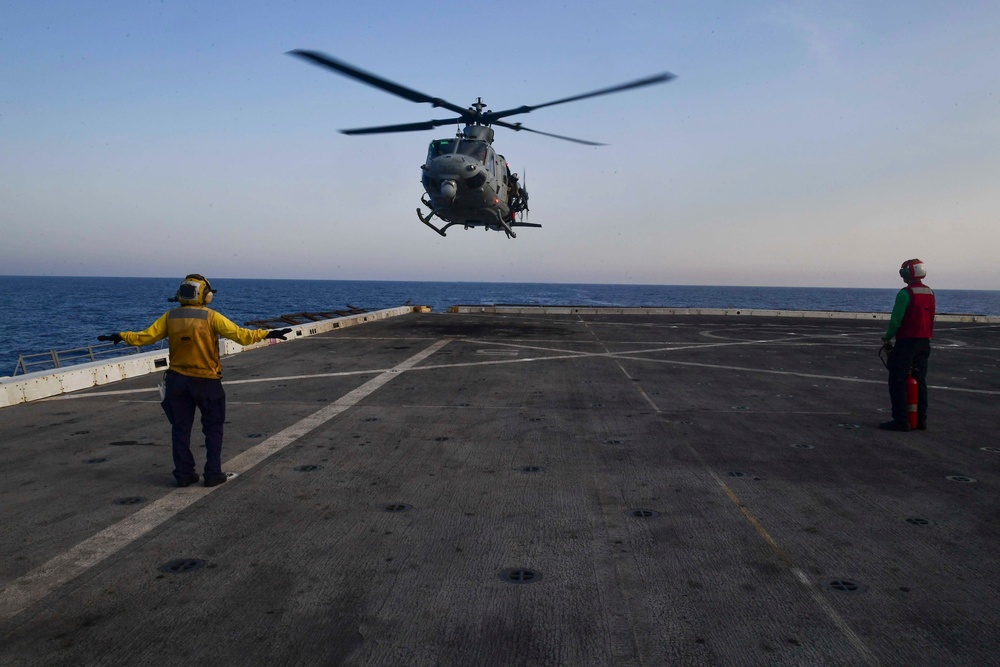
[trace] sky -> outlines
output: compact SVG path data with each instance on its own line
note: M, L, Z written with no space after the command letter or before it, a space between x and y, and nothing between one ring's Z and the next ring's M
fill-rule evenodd
M919 256L927 265L929 285L953 289L1000 289L1000 4L995 1L687 2L669 1L342 2L0 1L0 275L181 276L194 271L216 278L265 278L872 287L898 287L900 262ZM538 104L667 71L678 76L669 83L548 108L510 119L533 129L606 143L596 148L497 127L495 146L527 183L533 224L512 240L499 233L453 227L443 239L419 222L420 172L429 140L451 136L453 129L352 137L337 130L446 117L448 112L405 100L286 55L297 48L321 51L393 81L465 107L480 96L494 109Z

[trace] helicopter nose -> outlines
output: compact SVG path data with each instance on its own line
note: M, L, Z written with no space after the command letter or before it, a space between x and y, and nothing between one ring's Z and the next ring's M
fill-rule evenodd
M456 182L449 180L445 180L441 185L440 193L442 197L450 200L455 198L457 191Z

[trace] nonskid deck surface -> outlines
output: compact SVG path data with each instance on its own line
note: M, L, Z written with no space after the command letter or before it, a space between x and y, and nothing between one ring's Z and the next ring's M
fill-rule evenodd
M710 665L965 665L994 663L1000 646L996 625L1000 596L998 485L1000 481L1000 326L939 323L931 361L929 431L893 434L875 428L889 416L885 371L876 355L884 322L808 319L536 314L524 315L414 314L256 350L225 359L228 408L224 468L239 475L215 489L172 487L169 431L150 376L0 411L0 522L0 664Z

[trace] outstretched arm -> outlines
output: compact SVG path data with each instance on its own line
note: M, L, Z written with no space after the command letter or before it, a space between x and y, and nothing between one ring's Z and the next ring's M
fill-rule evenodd
M98 336L98 340L109 341L116 343L123 342L135 346L147 345L157 341L161 340L167 336L167 313L159 317L150 327L143 331L139 332L124 331L107 335Z
M260 341L268 336L269 330L265 329L249 329L238 326L220 313L213 311L212 322L213 329L218 335L243 345L249 345Z

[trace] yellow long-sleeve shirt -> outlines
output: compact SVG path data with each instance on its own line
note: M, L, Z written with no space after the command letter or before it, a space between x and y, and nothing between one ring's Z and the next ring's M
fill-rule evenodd
M168 337L170 356L169 369L181 374L196 377L218 379L222 377L222 368L219 355L218 338L223 337L243 345L248 345L264 339L269 331L265 329L248 329L240 327L218 312L202 306L182 306L166 312L144 331L138 332L124 331L119 333L123 341L134 346L147 345Z

